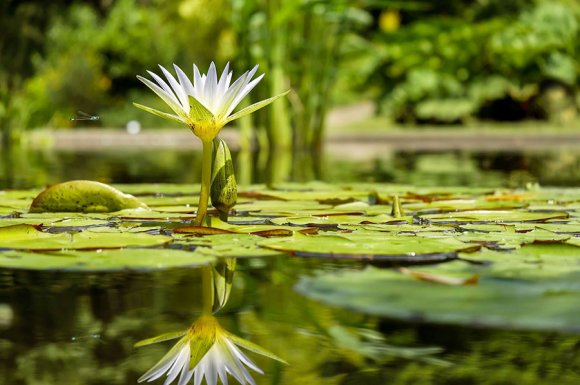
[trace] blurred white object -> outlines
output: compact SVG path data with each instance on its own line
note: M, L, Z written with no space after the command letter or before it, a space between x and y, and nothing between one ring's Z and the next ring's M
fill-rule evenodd
M13 318L14 316L12 308L9 305L5 304L0 304L0 328L5 328L9 327L12 323Z
M134 135L138 134L141 130L141 126L139 122L135 120L132 120L128 122L126 126L126 129L129 134Z

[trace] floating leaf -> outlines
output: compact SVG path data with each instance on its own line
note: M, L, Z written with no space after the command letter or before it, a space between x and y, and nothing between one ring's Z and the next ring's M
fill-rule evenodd
M14 251L0 252L0 267L5 268L33 270L50 270L88 272L103 271L134 270L140 271L164 269L180 267L189 267L209 264L216 259L212 256L171 249L121 249L117 250L77 251L67 251L48 253L38 253Z
M114 248L129 247L141 247L162 245L170 242L173 238L166 236L127 232L112 229L108 232L102 232L87 230L79 232L63 233L48 233L40 230L39 226L25 225L15 225L0 228L0 248L32 250L88 249Z
M176 239L174 243L187 247L195 247L195 252L205 255L209 255L222 258L266 257L285 255L285 253L266 248L259 246L259 242L265 238L259 236L247 234L220 234L201 237L188 237L190 238L181 237Z
M480 249L477 245L463 243L451 238L426 238L411 236L378 235L366 233L360 234L354 233L350 234L325 234L308 236L299 234L285 238L264 240L258 244L264 247L287 252L300 256L328 258L346 258L366 260L383 260L413 262L442 261L455 258L457 252L462 251L466 252Z
M105 184L93 181L79 180L61 183L51 186L42 192L35 198L30 206L30 212L111 212L125 209L140 208L148 208L145 204L141 202L134 197Z
M473 232L460 235L456 237L459 240L465 242L473 242L485 244L487 247L494 246L494 245L500 248L517 248L523 244L532 243L556 243L565 241L570 239L570 235L564 235L539 229L525 232L498 232L496 231L487 233Z
M337 227L338 225L361 224L368 224L372 223L377 224L395 223L400 224L403 219L396 219L389 215L382 214L384 215L369 216L361 215L325 215L321 216L317 215L305 216L287 217L275 218L271 220L271 222L279 225L286 224L307 226L328 227Z
M580 332L580 311L578 307L578 298L580 294L580 274L571 275L565 280L546 280L536 283L527 281L502 279L491 277L481 277L478 285L457 287L442 285L411 279L394 271L369 268L363 271L327 274L316 277L303 277L295 288L303 295L329 304L347 308L352 311L405 320L458 324L469 326L549 330L560 330Z
M548 220L559 219L567 219L569 214L561 212L539 212L519 211L515 210L511 211L489 211L483 210L481 211L472 211L427 215L420 215L420 220L436 224L449 223L506 223L529 222L544 222Z

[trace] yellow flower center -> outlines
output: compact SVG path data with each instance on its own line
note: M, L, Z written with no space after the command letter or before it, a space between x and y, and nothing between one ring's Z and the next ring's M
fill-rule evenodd
M212 141L217 135L223 126L218 124L214 121L197 121L195 122L191 122L189 125L194 134L199 137L203 141Z

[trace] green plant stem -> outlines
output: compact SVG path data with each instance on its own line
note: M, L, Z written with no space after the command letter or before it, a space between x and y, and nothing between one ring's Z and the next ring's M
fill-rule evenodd
M202 315L211 315L213 306L214 298L214 288L212 272L212 266L204 266L202 269Z
M202 171L201 180L201 188L200 193L197 213L195 221L195 226L202 226L207 213L207 210L209 198L209 193L211 182L212 155L213 147L212 140L208 141L203 141Z

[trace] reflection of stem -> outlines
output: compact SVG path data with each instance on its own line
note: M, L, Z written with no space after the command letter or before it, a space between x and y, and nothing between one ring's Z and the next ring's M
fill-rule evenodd
M212 140L207 141L203 141L202 173L201 178L201 188L200 192L198 208L195 223L196 226L202 226L204 219L206 215L209 197L209 192L211 181L212 155L213 147Z
M213 297L214 290L212 272L212 266L204 266L202 269L202 315L211 315L212 311L214 298Z

